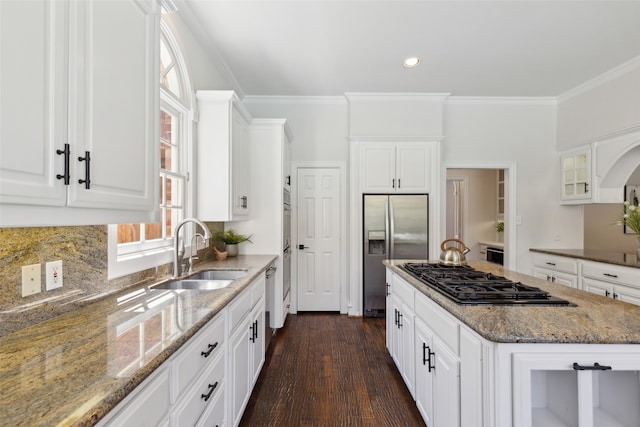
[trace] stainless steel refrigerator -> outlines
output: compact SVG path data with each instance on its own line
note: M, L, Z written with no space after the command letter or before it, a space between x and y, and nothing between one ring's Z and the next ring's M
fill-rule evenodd
M386 295L385 268L381 261L388 259L428 259L428 195L423 194L415 195L363 195L363 297L364 315L370 317L383 317L385 313Z

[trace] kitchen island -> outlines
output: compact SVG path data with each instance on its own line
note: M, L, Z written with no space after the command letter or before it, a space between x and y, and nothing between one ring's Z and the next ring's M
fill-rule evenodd
M469 263L473 268L542 289L553 296L570 301L572 306L459 305L399 267L407 261L385 261L390 292L387 301L388 347L428 425L463 426L594 426L640 426L640 307L506 270L497 265L484 262Z
M264 276L264 271L277 257L269 255L232 258L222 262L203 263L199 269L218 269L247 270L247 275L222 289L213 291L155 289L149 286L138 286L94 302L78 309L44 322L7 335L0 338L0 388L2 392L0 400L0 425L15 426L94 425L156 372L166 368L166 362L206 326L251 285ZM220 333L226 333L226 323L222 321Z

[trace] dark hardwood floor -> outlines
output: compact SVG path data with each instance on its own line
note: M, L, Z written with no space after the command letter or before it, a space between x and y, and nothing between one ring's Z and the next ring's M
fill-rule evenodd
M285 326L272 341L261 373L239 426L355 426L397 426L408 427L425 425L385 345L385 318L350 318L344 315L328 313L304 313L289 316Z

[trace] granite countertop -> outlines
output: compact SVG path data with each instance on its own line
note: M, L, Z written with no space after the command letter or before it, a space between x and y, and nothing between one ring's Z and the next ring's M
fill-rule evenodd
M488 272L543 289L552 295L575 303L576 307L542 306L467 306L459 305L398 267L406 262L421 262L419 261L394 260L383 262L396 273L469 327L488 340L501 343L577 343L600 344L640 344L640 306L637 306L568 287L507 270L498 265L482 261L469 262L470 266L481 271Z
M635 253L627 253L616 251L599 250L589 249L548 249L530 248L530 252L536 252L545 254L562 256L586 260L612 264L630 267L640 268L640 261Z
M14 426L93 425L113 408L129 393L168 358L268 267L277 256L256 254L201 264L198 269L247 269L248 275L225 288L214 291L176 290L157 290L147 286L137 286L41 323L4 336L0 338L0 425Z

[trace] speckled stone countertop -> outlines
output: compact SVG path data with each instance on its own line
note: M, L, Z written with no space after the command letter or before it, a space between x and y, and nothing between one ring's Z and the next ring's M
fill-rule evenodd
M530 248L530 252L536 252L546 254L562 256L586 260L612 264L630 267L640 268L640 261L636 254L613 251L586 249L546 249Z
M217 291L169 290L154 289L148 286L137 286L38 324L0 337L0 426L42 426L93 425L107 413L211 319L269 266L276 256L257 255L232 258L200 265L198 269L247 269L248 275Z
M576 307L550 306L467 306L459 305L398 267L406 262L421 262L419 261L394 260L383 262L397 274L479 334L488 340L501 343L577 343L600 344L640 344L640 307L630 304L571 288L507 270L495 264L482 261L468 262L471 267L545 290L552 295L575 303Z

